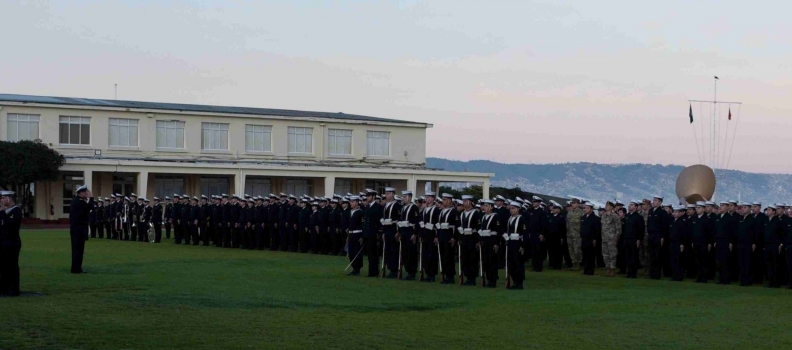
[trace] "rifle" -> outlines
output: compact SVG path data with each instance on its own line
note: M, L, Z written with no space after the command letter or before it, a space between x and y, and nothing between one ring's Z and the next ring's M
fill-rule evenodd
M402 270L402 243L400 238L399 240L399 260L398 265L399 267L397 279L401 280L403 275Z
M485 288L485 279L486 279L483 273L482 255L483 255L482 251L484 246L485 245L481 244L479 246L479 276L481 279L481 286Z
M461 242L457 242L458 248L459 271L460 282L460 286L464 284L464 277L462 271L462 261L461 246Z
M153 223L151 222L149 222L149 226L147 230L147 235L151 243L155 243L155 236L153 230L152 232L153 227Z
M438 242L437 248L438 250L439 270L441 282L441 283L446 281L445 280L442 268L442 258L439 241Z
M382 251L382 261L381 276L383 279L386 275L386 263L385 259L386 247L386 237L384 233L382 236L383 253Z
M422 264L422 253L423 245L419 238L418 240L419 248L419 264L420 276L419 281L424 281L424 270Z
M505 283L506 288L509 288L511 284L510 276L508 270L508 242L506 242L506 248L505 252L506 262L505 268L506 280L506 285Z

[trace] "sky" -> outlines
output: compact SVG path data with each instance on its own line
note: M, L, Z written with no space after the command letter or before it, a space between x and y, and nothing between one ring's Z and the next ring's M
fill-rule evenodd
M792 22L787 18L792 6L788 1L762 2L762 6L747 6L744 1L400 1L4 1L0 2L0 93L113 99L114 84L118 84L118 99L341 112L432 123L427 133L427 156L462 160L483 159L511 163L554 163L577 162L679 164L715 163L716 167L766 173L792 173L792 148L787 145L792 127ZM715 115L710 104L689 104L688 100L713 100L717 74L717 100L739 102L743 105L721 105ZM716 115L717 151L710 152L710 119ZM692 106L695 123L690 126L688 112ZM733 121L726 120L730 107Z

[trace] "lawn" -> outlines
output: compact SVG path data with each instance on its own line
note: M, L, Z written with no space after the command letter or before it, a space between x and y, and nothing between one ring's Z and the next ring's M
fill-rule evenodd
M498 289L489 289L345 276L346 258L266 251L247 251L171 244L172 240L159 245L93 239L87 242L85 268L88 274L69 275L70 256L68 231L24 231L21 259L22 290L29 295L18 298L0 298L0 349L40 348L45 349L197 349L326 348L349 349L406 348L426 349L479 348L598 348L603 349L626 348L792 348L792 294L791 290L660 281L589 276L569 271L528 272L524 291L504 290L502 278Z

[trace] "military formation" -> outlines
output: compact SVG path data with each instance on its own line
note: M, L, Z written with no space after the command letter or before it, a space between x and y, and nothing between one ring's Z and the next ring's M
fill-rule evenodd
M768 287L792 286L792 250L785 247L792 242L792 206L782 203L762 207L762 203L704 202L681 206L665 205L661 196L626 203L613 199L601 207L576 196L563 204L536 196L528 200L503 198L477 199L467 194L458 199L450 194L428 193L416 199L411 191L402 191L399 197L394 188L384 188L384 197L370 188L358 194L335 195L330 198L281 194L265 196L234 195L192 196L175 194L171 197L149 199L118 194L96 199L85 186L78 188L70 207L72 259L71 273L80 274L86 241L90 238L157 243L173 238L175 244L196 245L348 256L347 274L446 284L497 288L501 269L507 289L523 289L526 269L539 273L545 268L577 270L592 276L597 268L604 268L604 276L634 278L641 274L648 278L681 281L688 277L702 284L715 279L720 285L738 282L742 287L766 282ZM1 191L0 196L0 295L19 296L19 229L22 216L13 192Z

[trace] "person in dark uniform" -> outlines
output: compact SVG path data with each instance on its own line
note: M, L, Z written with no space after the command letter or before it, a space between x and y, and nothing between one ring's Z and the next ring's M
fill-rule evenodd
M346 196L341 199L341 205L339 213L339 231L337 239L339 240L337 244L338 244L340 248L338 253L339 257L348 254L348 233L350 205L349 201L349 197Z
M319 202L315 202L310 203L311 213L309 219L309 233L311 244L312 254L318 254L321 250L321 237L319 236L321 215L320 206Z
M229 248L239 248L239 231L241 226L240 221L240 198L236 195L232 195L228 206L229 210L229 235L230 243Z
M438 271L438 258L437 253L439 242L437 235L437 229L439 222L439 216L442 209L437 206L435 202L436 196L435 192L427 192L425 196L425 206L421 214L421 221L418 223L421 228L421 234L420 241L422 254L421 261L423 272L427 277L422 281L427 282L434 282Z
M153 225L154 233L154 243L160 243L162 238L162 227L165 221L163 207L160 203L160 198L154 196L153 201L154 199L152 210L151 221Z
M649 255L649 275L651 279L659 280L662 276L662 265L663 267L662 254L663 248L666 243L670 221L668 214L662 207L663 197L658 196L654 196L652 202L652 206L648 211L648 216L646 222L646 229L648 237L647 248L647 252Z
M292 252L297 252L299 247L299 233L298 228L301 209L297 202L297 196L290 196L288 203L288 213L287 218L289 249ZM327 230L325 227L325 231L324 237L320 237L320 239L326 239L327 235ZM325 206L327 205L327 201L325 198ZM326 211L323 215L327 215ZM326 226L326 220L324 225ZM324 250L323 253L327 253Z
M88 226L89 222L88 217L89 211L94 203L92 192L88 190L87 186L81 186L76 190L76 195L72 200L70 207L70 230L72 253L71 273L77 274L84 273L82 267L85 243L88 236Z
M136 207L137 231L137 241L142 242L147 240L146 233L149 228L146 222L144 226L145 207L146 208L145 198L141 197L138 197L138 203Z
M247 214L246 216L247 220L250 224L247 230L246 249L251 250L256 249L257 245L256 240L256 213L257 209L255 206L255 198L252 197L248 199Z
M115 221L114 206L115 200L113 195L109 198L105 197L104 221L103 220L104 230L106 233L106 239L114 239L113 234L114 230L113 226Z
M561 270L563 261L562 241L566 236L566 219L560 214L562 209L561 204L552 201L551 213L545 216L545 240L547 247L550 268L557 270Z
M380 255L380 249L378 246L378 240L381 239L380 233L381 229L381 221L383 212L383 208L376 199L377 192L370 189L366 189L367 201L364 209L364 215L363 232L366 248L366 253L368 256L368 277L379 277L379 271L378 267Z
M288 230L288 216L289 208L288 197L285 193L280 193L280 202L278 216L278 221L280 249L282 251L287 251L289 248L289 238L290 236Z
M255 247L255 249L259 250L263 250L264 246L264 227L265 223L264 218L266 208L263 205L263 199L260 195L255 198L255 204L253 208L253 221L254 227L253 232L255 244L251 246Z
M182 224L182 203L180 195L174 194L173 199L172 211L173 209L172 218L172 224L174 232L174 244L181 244L183 239Z
M544 261L546 257L546 249L545 224L547 216L546 212L541 208L542 198L533 195L532 202L532 207L525 211L523 217L526 221L528 233L529 246L531 250L532 271L540 273L543 269Z
M689 241L688 225L684 218L686 207L681 205L673 208L673 216L669 224L668 236L670 257L669 257L672 273L671 279L674 281L683 281L684 277L684 268L682 254Z
M182 216L184 224L184 244L187 245L193 244L194 245L198 245L198 222L200 210L197 205L199 199L195 196L191 197L183 196L188 198L189 202L182 207Z
M162 225L165 230L165 238L170 240L171 234L172 223L171 221L173 213L173 206L170 197L166 196L165 199L165 203L163 209L163 220Z
M214 198L214 204L212 210L212 224L214 225L213 230L213 242L215 247L223 247L223 232L225 223L223 221L223 200L222 196L216 195Z
M580 231L581 241L581 247L583 255L584 275L594 275L596 253L594 248L601 242L601 224L599 218L593 212L594 205L587 201L584 205L584 214L581 220L581 227Z
M616 213L618 214L620 221L621 233L618 240L617 245L617 262L618 274L626 274L626 266L624 236L626 218L627 212L626 208L617 204Z
M439 264L442 269L441 284L455 284L454 277L457 273L456 268L455 261L459 254L458 251L459 235L456 228L459 227L459 217L454 204L453 194L444 193L441 195L442 201L439 216L436 229L440 254L439 259Z
M466 279L464 286L477 286L476 279L479 274L479 256L478 251L479 237L478 232L481 221L480 212L474 208L473 195L462 195L463 205L463 211L459 217L459 225L457 229L461 251L460 263L462 272Z
M339 200L335 194L332 199L329 200L329 208L327 212L328 228L328 245L327 250L330 255L338 255L338 251L343 248L339 245L338 234L340 214Z
M101 239L104 238L105 210L104 204L106 204L102 198L97 198L96 202L96 206L94 209L94 219L92 231L92 234Z
M765 267L764 248L764 227L767 217L762 211L762 202L753 202L751 205L751 214L754 219L754 227L756 238L756 251L755 249L751 261L751 266L753 271L752 280L754 284L762 284L764 281L764 277L767 270Z
M412 202L413 192L408 190L402 192L402 209L400 218L398 224L398 236L402 245L402 262L408 275L402 280L415 280L417 271L418 259L418 246L420 243L420 233L416 229L420 221L420 208Z
M89 229L90 235L89 233L90 238L97 238L97 213L98 213L97 209L98 205L96 200L94 203L92 207L90 208L89 213Z
M300 197L299 204L300 210L298 220L299 244L298 251L302 253L307 253L312 250L312 238L311 234L312 230L311 221L311 217L313 213L313 209L311 203L311 198L305 197Z
M737 234L737 245L738 263L740 270L740 286L749 286L753 284L752 254L756 249L757 234L756 227L756 219L751 214L750 203L740 203L739 208L740 219L738 223Z
M525 277L525 267L521 256L526 252L523 246L524 237L527 241L527 224L525 219L520 215L521 205L518 201L513 201L509 203L510 217L507 223L506 233L502 234L507 245L505 255L507 262L507 278L511 279L513 284L508 289L520 290L524 288L523 285Z
M279 223L280 203L277 196L273 194L270 194L270 204L268 207L268 221L269 225L270 247L270 251L275 251L279 249L280 245L280 236L279 229L280 231Z
M729 257L731 252L734 248L735 239L737 234L736 229L733 225L734 221L728 212L729 202L721 202L714 219L713 234L714 247L716 258L716 265L719 278L718 283L727 285L731 283L731 272L729 264Z
M248 199L244 196L239 199L239 227L238 238L236 247L243 249L247 249L247 240L248 232L252 225L252 219L249 215L248 206Z
M645 229L645 223L642 215L637 210L640 204L639 201L634 200L629 203L628 208L629 212L625 217L623 240L625 256L626 277L634 279L637 277L639 259L638 252L644 239Z
M21 250L21 239L19 234L21 222L23 214L21 208L16 205L15 198L15 193L11 191L0 191L0 296L16 297L20 295L20 285L19 258Z
M780 253L783 248L783 242L785 242L786 228L781 221L776 215L777 208L775 205L771 205L766 208L767 216L764 225L764 252L766 269L767 271L768 287L772 288L776 288L780 287L777 274L777 269L780 262Z
M383 244L385 244L385 262L389 271L387 278L397 278L401 269L399 265L399 249L400 243L397 239L397 234L398 228L397 223L401 216L401 204L395 200L395 193L396 189L392 187L385 187L385 203L380 221L383 233Z
M695 259L695 266L697 273L696 283L706 283L709 276L709 264L708 257L712 246L711 220L705 214L704 207L706 206L705 202L696 202L696 215L689 220L689 229L690 231L692 252Z
M352 196L349 198L350 206L350 214L348 230L349 258L351 267L354 269L349 275L354 276L359 276L363 265L362 252L364 248L365 241L363 237L364 219L363 211L359 208L360 204L360 198L356 196Z
M481 206L481 213L478 234L480 238L479 248L481 251L482 270L486 281L486 286L490 288L495 288L498 280L499 255L501 234L504 232L505 227L501 226L501 220L498 214L493 212L494 201L487 199L483 199Z
M144 198L144 207L142 216L141 221L141 225L145 228L144 233L140 234L140 238L144 239L145 242L154 243L154 239L153 224L152 220L153 216L153 208L150 201L146 198Z

